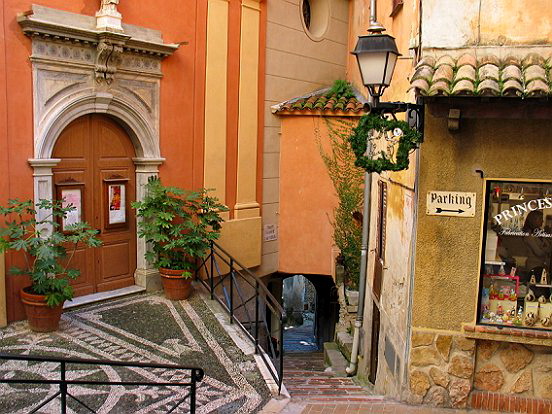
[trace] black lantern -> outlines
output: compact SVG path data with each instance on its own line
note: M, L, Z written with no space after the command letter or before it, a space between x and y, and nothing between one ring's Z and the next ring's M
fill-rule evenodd
M364 85L368 88L370 94L374 99L376 104L386 88L390 84L399 53L394 38L391 36L383 34L372 34L364 36L359 36L355 49L352 53L356 56Z

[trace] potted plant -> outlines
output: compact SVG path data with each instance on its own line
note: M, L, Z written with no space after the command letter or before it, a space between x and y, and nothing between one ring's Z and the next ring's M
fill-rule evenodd
M150 247L144 256L147 260L159 269L165 294L168 299L175 300L187 299L191 292L191 282L197 259L202 257L210 246L210 242L217 239L220 233L222 219L220 212L228 210L224 205L220 204L216 198L208 196L208 190L204 189L197 191L185 191L179 188L164 186L158 178L151 178L146 186L146 195L142 201L135 202L131 205L137 210L139 237L144 238Z
M31 201L8 200L7 207L0 207L0 214L5 217L4 226L0 228L0 253L9 250L22 251L26 267L9 269L12 274L26 275L30 277L31 285L22 289L20 293L30 327L33 331L46 332L57 331L64 301L73 299L73 290L70 284L70 280L77 278L81 271L69 267L78 245L84 244L90 247L100 246L101 241L95 237L97 231L89 229L86 223L81 222L65 225L63 231L60 228L62 219L66 218L68 213L77 209L71 205L67 206L61 201L40 200L35 206ZM42 219L38 219L36 208L50 211L49 215Z

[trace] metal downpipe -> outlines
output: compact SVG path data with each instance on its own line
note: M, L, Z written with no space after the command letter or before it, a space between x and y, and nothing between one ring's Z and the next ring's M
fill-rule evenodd
M362 237L361 258L359 280L359 299L356 319L354 328L353 345L351 356L350 366L346 368L347 375L351 376L355 374L357 370L358 356L360 337L360 330L363 324L366 289L368 254L370 223L370 216L371 190L372 178L371 173L365 173L363 212Z

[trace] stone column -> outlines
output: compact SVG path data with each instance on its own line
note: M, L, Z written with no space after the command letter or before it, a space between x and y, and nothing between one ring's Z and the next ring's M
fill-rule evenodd
M62 159L47 158L49 159L29 159L28 161L34 170L33 174L34 186L34 199L35 205L41 199L46 199L51 200L54 194L53 183L53 175L52 168L56 166ZM50 209L38 209L36 217L38 221L43 220L50 216L52 212ZM50 225L46 225L42 228L48 232L53 229Z
M151 263L147 262L144 256L147 250L147 245L145 241L137 236L137 267L135 275L135 283L139 286L145 287L149 291L159 290L162 288L158 270L153 267ZM165 158L133 158L136 168L136 201L142 201L146 195L146 191L145 187L150 177L158 177L158 167L164 162Z

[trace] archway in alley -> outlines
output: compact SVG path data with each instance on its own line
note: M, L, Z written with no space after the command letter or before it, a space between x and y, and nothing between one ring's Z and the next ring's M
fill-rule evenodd
M271 282L279 284L278 289L281 293L283 307L286 311L286 319L283 337L284 352L313 352L322 351L324 342L334 341L335 327L339 317L339 307L336 288L333 280L330 276L320 275L281 275L278 279Z

